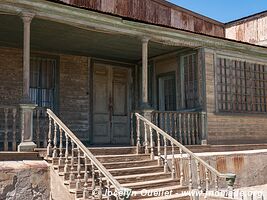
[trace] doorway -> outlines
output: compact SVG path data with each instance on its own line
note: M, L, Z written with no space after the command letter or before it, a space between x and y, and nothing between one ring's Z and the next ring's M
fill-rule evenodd
M93 69L93 145L130 145L129 117L129 74L130 70L128 68L124 67L108 65L108 64L95 63Z

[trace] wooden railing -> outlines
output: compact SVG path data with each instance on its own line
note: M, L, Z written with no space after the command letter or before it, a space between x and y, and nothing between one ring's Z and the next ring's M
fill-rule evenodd
M155 111L153 112L152 113L152 122L182 144L185 145L192 145L201 144L202 139L205 139L206 130L205 121L206 113L204 112L187 112L165 111Z
M41 107L37 107L34 109L33 118L33 139L38 148L45 148L47 147L47 143L48 125L48 119L46 110L48 109Z
M102 199L104 190L111 191L117 199L128 199L131 193L131 190L127 188L123 188L120 184L100 162L96 158L89 150L61 120L49 109L47 111L49 122L48 134L47 155L48 157L52 157L52 159L56 159L59 157L58 161L59 165L64 165L64 173L70 172L70 181L76 181L76 191L81 191L82 189L84 199L89 198L89 190L88 192L89 184L92 191L91 195L93 199L97 198ZM81 176L81 163L84 163L84 172L83 185L81 185L82 181ZM74 166L74 159L77 159L77 166ZM77 176L74 175L75 168L77 172ZM88 177L91 176L90 180Z
M20 110L18 106L0 106L0 150L7 151L16 151L17 147L21 140L20 125ZM33 114L33 141L36 143L37 147L43 148L42 147L47 147L47 134L48 120L46 112L46 108L45 108L38 107L34 109Z
M1 145L1 150L7 151L10 150L16 151L17 147L17 141L19 140L18 135L18 127L19 129L18 121L19 117L17 116L19 115L17 107L13 106L0 106L0 125Z
M136 141L137 153L139 153L143 145L145 153L149 153L152 160L157 159L159 165L164 165L164 172L171 171L173 179L178 173L180 177L180 184L183 185L187 184L190 190L197 189L201 191L208 191L213 188L216 192L219 188L219 179L226 180L228 186L228 190L233 190L233 186L235 181L236 175L231 173L227 174L220 173L214 168L195 154L164 131L147 119L136 112L134 115L136 123ZM176 172L175 161L177 155L179 162L179 173ZM171 166L168 165L168 160L171 160ZM171 153L168 153L169 147L171 148ZM143 137L143 141L141 143L141 136ZM187 172L187 176L185 176L185 172Z

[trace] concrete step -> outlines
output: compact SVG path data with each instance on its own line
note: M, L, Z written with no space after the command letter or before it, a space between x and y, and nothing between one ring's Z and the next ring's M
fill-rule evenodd
M169 171L168 173L162 172L155 172L151 173L137 174L121 176L116 176L114 177L120 184L129 183L144 181L156 180L163 179L171 178L171 174Z
M153 166L135 167L129 168L114 169L110 169L109 172L114 176L123 176L136 174L140 174L156 172L163 172L164 170L162 166L155 165Z
M130 146L126 147L90 147L88 148L91 152L92 153L96 156L99 155L115 155L132 154L136 154L136 147L134 146Z
M146 154L127 154L123 155L100 155L95 157L102 163L106 163L123 162L137 161L144 160L148 160L150 159L150 155Z
M145 189L148 190L156 188L159 188L163 186L172 186L179 185L180 183L179 179L176 179L168 178L166 179L159 179L147 181L138 182L122 184L123 187L130 188L134 190L141 190Z
M158 161L157 160L153 160L149 159L150 160L143 160L133 161L119 162L103 163L102 163L107 169L124 168L135 167L148 166L157 165L158 163Z

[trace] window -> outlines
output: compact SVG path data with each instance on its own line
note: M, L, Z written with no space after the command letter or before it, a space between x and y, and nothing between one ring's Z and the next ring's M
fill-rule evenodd
M197 61L197 57L195 53L191 54L189 54L181 57L181 63L183 71L184 72L180 71L181 76L183 73L184 75L181 80L184 83L181 83L182 87L182 90L184 98L184 103L183 108L188 109L190 109L199 107L198 85L198 72Z
M31 58L30 69L30 95L31 101L41 107L45 107L53 109L55 106L55 82L56 62L57 64L56 59L45 58L41 57L33 57Z
M175 80L175 76L173 75L167 75L159 78L159 110L164 111L175 111L176 109L176 93Z
M267 111L267 65L260 64L251 62L243 61L220 57L217 57L217 67L216 71L217 75L217 101L218 111L225 112L246 112L259 113Z

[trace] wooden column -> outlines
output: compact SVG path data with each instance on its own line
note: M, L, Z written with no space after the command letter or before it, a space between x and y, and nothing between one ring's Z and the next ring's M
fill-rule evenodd
M36 105L32 104L30 101L30 25L32 20L34 16L34 14L26 12L21 13L21 15L23 21L24 27L24 38L23 59L23 98L21 106L20 104L21 114L21 142L19 146L18 147L18 151L33 151L36 146L37 145L33 143L33 110L35 109Z
M147 108L148 106L148 45L149 39L147 38L143 38L142 41L142 107Z
M30 81L30 25L32 20L34 16L34 14L30 13L22 13L21 16L24 26L24 39L23 58L23 96L24 100L29 101L29 97Z

